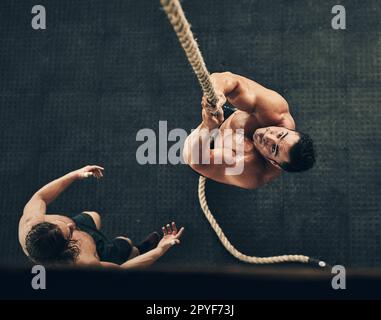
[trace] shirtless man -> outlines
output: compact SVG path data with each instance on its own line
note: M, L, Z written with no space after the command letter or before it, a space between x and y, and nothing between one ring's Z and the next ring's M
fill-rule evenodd
M266 88L252 80L229 72L211 74L212 81L219 98L217 105L217 111L213 112L205 96L202 101L202 123L188 137L185 143L183 154L184 159L196 172L215 181L249 189L255 189L278 177L282 171L299 172L310 169L315 161L314 151L312 141L308 135L295 130L295 123L290 113L287 101L280 95L274 91ZM218 130L219 136L223 136L218 146L212 149L209 144L200 143L211 130ZM244 169L239 174L227 174L226 169L240 166ZM228 147L223 143L230 134L230 141L236 141L230 144L230 152L225 152ZM209 154L210 162L206 163L202 161L201 156L205 151ZM242 153L237 153L237 143L242 140ZM233 109L225 106L226 101L237 109ZM223 158L222 162L214 161ZM194 154L198 160L194 162ZM232 110L228 116L229 110Z
M120 237L110 240L101 233L101 219L99 214L95 212L83 212L71 218L61 215L46 214L47 206L52 202L72 183L92 176L99 179L103 177L103 168L98 166L87 166L81 169L71 172L62 177L51 182L36 192L26 205L19 223L19 241L24 252L34 263L55 266L97 266L109 268L121 268L125 269L149 266L163 255L175 244L179 244L184 227L178 231L174 222L162 228L164 236L161 240L159 234L155 232L150 234L140 245L134 246L131 240L125 237Z

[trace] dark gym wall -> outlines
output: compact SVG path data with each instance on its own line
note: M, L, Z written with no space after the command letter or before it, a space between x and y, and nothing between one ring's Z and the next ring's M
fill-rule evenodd
M100 164L106 168L105 179L99 182L90 180L76 183L49 207L49 212L72 215L83 210L96 210L102 214L104 231L111 236L127 235L137 242L153 230L173 220L186 227L183 243L160 260L162 265L226 265L239 263L226 252L204 218L197 201L197 175L184 165L138 165L134 156L140 143L135 140L138 129L151 128L157 132L159 120L167 120L169 129L182 128L189 132L199 124L201 91L158 1L105 0L43 1L47 14L47 30L37 31L31 28L31 7L38 2L3 0L0 5L0 243L0 263L9 265L26 263L17 240L17 223L26 201L41 186L57 177L87 164ZM183 7L197 37L210 71L229 71L249 77L281 93L288 101L298 129L310 133L314 139L318 155L317 165L312 171L302 174L285 174L278 180L256 191L250 191L208 182L207 193L211 209L234 245L245 253L261 256L281 254L307 254L350 266L381 266L381 222L379 217L380 159L379 129L381 92L381 6L378 0L354 1L183 0ZM345 5L347 12L347 29L339 31L331 29L331 8L338 3Z

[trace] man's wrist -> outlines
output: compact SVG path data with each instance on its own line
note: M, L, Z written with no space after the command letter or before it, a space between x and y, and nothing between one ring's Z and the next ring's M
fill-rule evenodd
M75 170L75 171L70 172L66 175L68 179L74 180L72 181L78 180L80 179L80 175L78 171L79 170Z

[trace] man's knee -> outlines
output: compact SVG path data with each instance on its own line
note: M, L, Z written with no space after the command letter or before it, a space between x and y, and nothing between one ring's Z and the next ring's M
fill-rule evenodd
M139 250L135 247L131 239L130 239L126 237L120 236L116 238L121 239L122 239L127 241L131 246L132 247L131 252L128 258L128 260L129 260L136 257L140 254Z
M140 255L138 254L140 254L138 249L135 247L133 247L131 252L128 258L128 260L132 259L138 256Z
M101 217L99 213L94 211L84 211L83 213L87 214L92 217L93 220L95 224L97 229L100 230L101 228Z
M127 240L126 241L132 246L133 246L132 240L126 237L120 236L116 238Z

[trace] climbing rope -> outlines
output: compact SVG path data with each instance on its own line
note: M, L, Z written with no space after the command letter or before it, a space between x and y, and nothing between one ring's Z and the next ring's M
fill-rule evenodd
M211 79L200 50L191 30L190 25L186 18L181 6L178 0L161 0L161 4L177 36L179 41L185 52L189 62L192 66L193 70L197 77L203 92L212 106L216 105L218 98L212 84ZM205 193L206 178L200 175L198 190L199 202L205 216L221 242L229 253L241 261L253 264L270 264L290 262L296 262L316 264L321 267L325 267L326 263L303 255L287 255L268 257L258 257L245 255L236 249L230 242L223 232L210 210L207 201Z
M190 28L190 26L186 18L179 1L165 0L161 0L161 3L167 15L170 22L171 23L191 65L199 81L203 92L212 106L216 106L218 99L211 81L210 76L197 43Z

